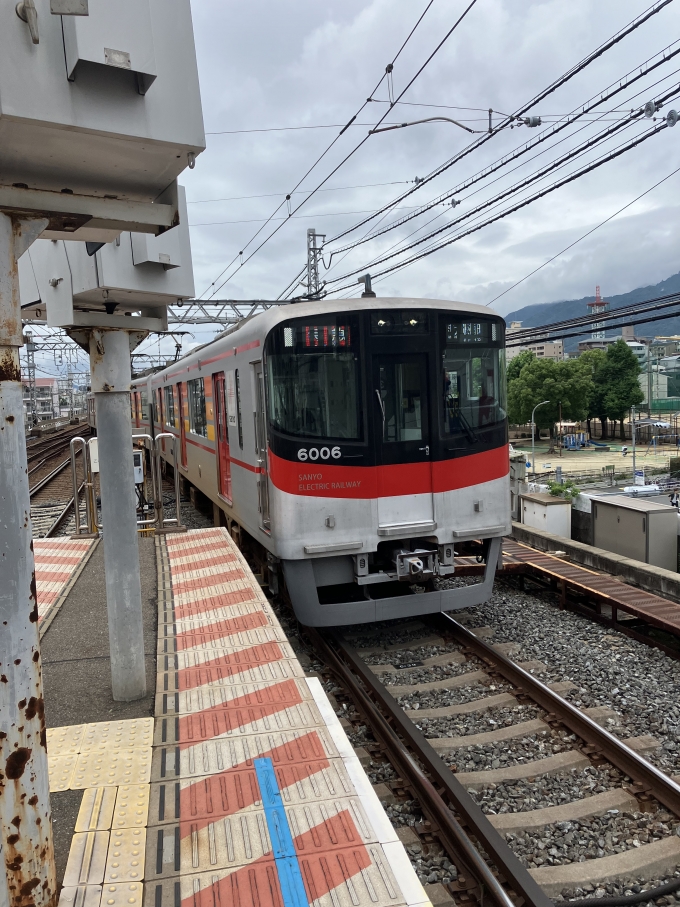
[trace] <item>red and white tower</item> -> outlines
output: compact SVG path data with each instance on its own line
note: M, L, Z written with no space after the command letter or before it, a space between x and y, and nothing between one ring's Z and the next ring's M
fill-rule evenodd
M609 310L609 303L603 300L600 293L600 285L596 286L596 296L595 301L587 304L593 316L596 316ZM605 322L593 322L591 339L596 340L601 340L605 338Z

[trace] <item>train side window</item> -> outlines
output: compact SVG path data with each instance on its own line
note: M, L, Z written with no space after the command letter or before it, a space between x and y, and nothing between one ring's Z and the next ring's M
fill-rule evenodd
M168 427L175 428L175 404L173 391L173 387L164 387L165 409L165 425Z
M187 382L189 402L190 430L195 434L205 437L207 436L207 424L204 378L198 378Z
M243 449L243 439L242 416L241 391L240 386L239 370L237 369L234 373L236 396L236 408L237 420L238 440L240 449Z
M141 396L141 419L144 421L148 421L149 417L149 410L148 395L146 391L142 389Z

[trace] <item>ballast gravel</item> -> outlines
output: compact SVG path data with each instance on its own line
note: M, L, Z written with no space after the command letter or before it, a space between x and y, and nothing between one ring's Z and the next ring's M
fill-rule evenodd
M582 770L572 770L551 776L542 776L530 781L523 779L492 784L480 790L469 790L470 794L486 813L491 814L515 813L559 806L611 790L620 788L625 776L613 767L599 767L589 766Z
M513 690L512 684L497 681L489 686L478 683L450 690L438 690L426 691L415 688L412 692L397 697L398 703L406 710L417 710L443 707L458 704L463 704Z
M651 880L640 877L623 879L605 883L598 886L591 884L563 889L561 893L563 899L574 899L612 897L627 897L657 888L670 882L677 882L680 877L680 866L677 866L673 874ZM661 907L668 907L675 904L680 903L680 889L674 893L660 898L655 901L642 901L638 907L647 907L653 903Z
M421 719L415 718L416 726L429 738L453 737L477 734L501 729L537 718L544 714L540 708L530 704L519 704L513 708L491 709L481 712L447 718ZM549 727L546 723L545 732L549 732Z
M363 660L370 665L379 665L390 664L398 667L421 661L451 651L459 651L459 647L454 645L431 645L417 646L417 639L406 648L394 651L383 651L363 656Z
M417 685L459 676L468 673L479 670L480 664L474 659L470 659L462 664L437 665L429 668L417 668L410 670L402 670L395 672L381 675L381 682L388 687L398 685Z
M576 738L561 730L549 729L547 734L534 734L496 744L476 745L458 748L445 755L444 760L455 771L460 772L481 771L501 768L512 765L536 761L556 754L572 750L576 743Z
M420 845L414 844L406 847L408 855L421 883L426 884L441 883L445 884L457 879L458 875L457 869L441 851L430 851L426 853Z
M578 688L568 694L568 698L580 708L603 706L611 708L621 716L620 725L609 728L620 737L650 735L660 742L661 748L646 757L665 772L680 773L680 662L645 644L629 638L613 629L601 626L579 615L557 608L544 593L517 592L509 583L499 581L489 602L472 609L451 614L463 620L468 627L492 625L498 642L518 642L522 651L513 656L516 660L539 659L546 665L546 672L540 677L546 682L572 681Z
M610 810L606 815L575 821L564 821L546 827L537 832L510 834L506 835L506 839L514 851L529 868L570 864L617 854L674 835L680 828L680 823L667 812L661 811L654 814Z

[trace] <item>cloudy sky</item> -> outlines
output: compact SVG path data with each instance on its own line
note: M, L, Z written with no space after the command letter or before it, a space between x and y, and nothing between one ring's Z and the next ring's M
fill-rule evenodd
M478 138L448 122L429 123L374 135L328 180L329 174L385 114L387 124L440 115L463 121L470 129L486 129L489 110L513 113L649 7L649 0L478 0L452 35L390 113L388 109L389 90L399 95L469 4L469 0L434 0L394 66L392 87L384 80L356 120L291 196L291 218L286 197L368 97L425 8L429 0L345 0L227 3L222 0L195 0L192 4L207 146L193 170L185 172L197 296L221 299L277 298L306 262L306 230L312 227L330 239L393 200ZM592 295L598 283L605 297L656 282L680 270L680 172L648 191L680 166L680 127L664 130L616 160L494 224L376 282L378 295L446 298L488 304L505 314L524 305ZM382 227L457 186L474 174L513 151L668 47L680 49L680 0L676 0L528 112L543 117L543 127L506 129L409 197L379 223ZM553 159L620 121L624 114L680 85L680 53L578 123L495 177L455 194L460 203L454 210L443 205L344 256L329 254L342 243L329 243L321 276L329 281L351 272L380 271L373 259L463 215ZM655 126L642 119L558 172L558 178ZM644 197L561 256L559 252L644 193ZM196 328L184 348L214 336L215 328ZM240 268L239 251L248 254L277 227L279 231ZM555 256L555 260L513 289L514 284ZM350 235L359 238L379 221L375 220ZM331 287L336 289L356 282L356 274ZM324 179L324 187L294 212ZM680 104L680 98L665 105L663 113Z
M261 0L238 4L204 0L192 3L207 143L194 171L185 173L197 294L204 293L281 203L276 217L288 219L285 197L367 97L428 3L393 0L297 0L282 4ZM510 114L650 6L643 0L480 0L404 96L402 101L460 109L397 105L385 122L398 122L441 114L483 130L488 107ZM377 283L378 295L450 298L486 303L680 166L680 129L665 130L629 153L527 208ZM230 267L218 283L233 274L215 298L276 298L305 263L306 229L313 227L330 238L390 201L476 138L444 121L374 135L322 188L287 224L242 268ZM495 303L503 313L527 304L586 295L599 283L605 296L657 281L680 270L678 215L680 172ZM548 122L575 109L670 44L680 31L680 3L675 1L530 112L545 117L542 129L508 129L404 201L399 216L457 186L460 182L537 135ZM442 225L619 119L622 114L680 83L680 55L597 110L601 120L568 132L566 140L497 182L488 181L462 193L455 213L442 207L332 262L329 279L359 269L438 213L434 226ZM435 0L394 66L393 91L398 95L467 6L470 0ZM389 86L384 81L371 102L301 186L312 191L386 112ZM651 128L649 120L634 125L559 175ZM282 221L273 221L245 251L250 251ZM290 201L296 208L307 196L299 192Z

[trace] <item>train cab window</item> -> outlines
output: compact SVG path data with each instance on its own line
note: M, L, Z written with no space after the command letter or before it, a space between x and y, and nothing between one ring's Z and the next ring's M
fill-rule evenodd
M175 428L175 404L173 390L172 386L163 388L165 407L164 413L165 419L165 425L168 427Z
M320 316L313 321L298 319L280 325L269 334L265 346L270 426L283 433L313 438L361 440L362 436L358 322L353 315Z
M443 437L463 436L469 444L479 440L478 434L486 428L504 424L506 416L506 387L503 325L500 321L452 319L448 316L440 316L440 334L442 345L442 382L441 429Z
M234 373L235 392L236 400L237 429L238 433L238 441L240 449L243 449L243 432L242 415L241 392L239 371L237 368Z
M149 408L148 395L146 390L141 390L141 419L148 422L149 418Z
M206 404L205 397L204 378L198 378L187 382L189 404L190 430L195 434L205 437L207 433Z

